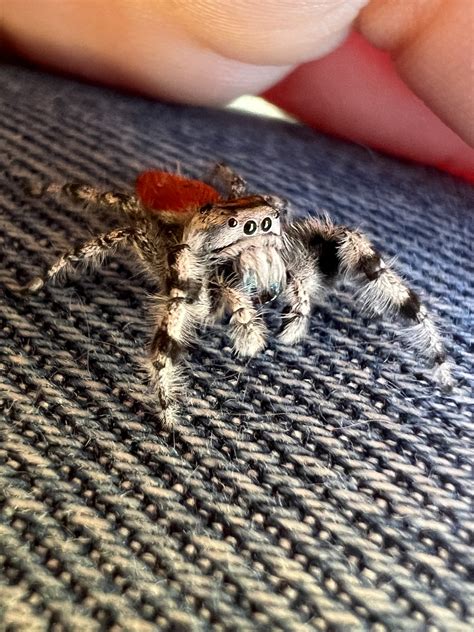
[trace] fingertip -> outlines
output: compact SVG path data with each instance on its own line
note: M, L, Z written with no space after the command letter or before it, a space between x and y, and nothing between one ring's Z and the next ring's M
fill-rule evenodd
M470 181L474 181L474 151L464 140L437 117L406 85L400 78L388 54L376 49L357 33L352 33L341 47L326 57L300 66L279 83L266 92L264 96L277 105L317 129L400 157L435 166Z

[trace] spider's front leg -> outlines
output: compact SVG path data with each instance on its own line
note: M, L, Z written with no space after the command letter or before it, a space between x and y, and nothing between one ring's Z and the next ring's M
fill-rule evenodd
M118 247L130 245L140 238L144 230L138 227L129 226L122 228L116 229L98 236L80 245L61 255L46 271L43 276L39 276L34 278L19 290L28 293L33 293L40 290L46 283L53 282L59 278L65 278L74 271L83 267L100 265L106 257L114 253Z
M265 347L267 329L260 315L254 306L249 296L241 289L235 286L226 284L225 281L221 281L219 287L222 301L226 310L231 314L229 329L229 334L233 344L234 350L237 355L251 357L259 353Z
M209 314L210 304L207 285L205 281L205 263L199 254L193 251L189 245L182 243L169 248L167 258L168 270L165 281L167 294L158 298L156 317L156 326L150 347L150 365L151 379L161 405L163 426L168 429L173 426L179 409L178 400L182 387L179 361L184 349L192 339L197 324L204 321Z
M323 285L321 275L313 259L307 255L309 254L295 239L287 254L287 285L282 298L286 306L282 315L282 326L278 337L280 341L287 345L294 344L302 340L308 331L312 308L315 297L322 291Z
M313 283L330 285L337 277L349 277L361 286L357 297L365 311L372 316L396 316L405 321L408 326L403 333L408 345L412 347L427 359L435 368L435 378L443 389L450 390L454 384L441 337L425 306L421 304L419 297L401 278L398 274L385 263L379 253L367 237L360 232L341 226L334 226L330 222L311 219L290 226L288 232L290 254L293 249L306 251L308 263L313 271ZM288 324L281 334L284 339L288 329ZM291 270L291 255L287 255L289 259L288 264ZM299 272L297 276L300 283L302 276ZM301 268L308 273L309 268Z

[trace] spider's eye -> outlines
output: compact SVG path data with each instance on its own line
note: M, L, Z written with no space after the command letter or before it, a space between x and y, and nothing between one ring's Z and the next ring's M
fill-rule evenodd
M209 212L212 209L213 205L212 203L208 203L201 207L200 212L201 214L205 214Z
M280 216L280 212L278 211L276 211L275 215L275 219L278 219Z
M272 221L271 221L270 217L265 217L267 218L264 218L261 224L261 227L262 231L267 232L269 231L272 225Z
M230 218L228 221L228 226L232 228L236 227L238 225L238 221L234 218Z
M250 235L256 232L257 228L257 224L254 220L250 220L245 223L244 228L244 230L243 228L245 234Z

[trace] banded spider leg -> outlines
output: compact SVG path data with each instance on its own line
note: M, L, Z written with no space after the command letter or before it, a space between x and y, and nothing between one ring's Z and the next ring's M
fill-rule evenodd
M287 344L300 340L307 332L312 305L317 295L343 275L359 284L357 298L363 309L371 316L389 316L402 318L406 325L402 333L406 341L434 367L434 377L443 390L450 390L454 384L441 337L436 326L418 296L384 260L368 238L358 231L335 225L325 220L309 219L288 227L287 260L289 282L285 294L285 299L288 305L287 311L284 315L280 339Z

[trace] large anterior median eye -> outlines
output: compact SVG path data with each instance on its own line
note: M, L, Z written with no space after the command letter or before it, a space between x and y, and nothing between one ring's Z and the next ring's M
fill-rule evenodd
M261 227L262 231L267 232L269 231L272 225L272 221L271 221L270 217L265 217L267 218L264 218L261 224Z
M257 224L254 220L250 220L245 223L244 228L244 230L243 228L245 234L250 235L256 232L257 228Z

